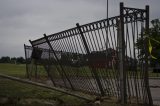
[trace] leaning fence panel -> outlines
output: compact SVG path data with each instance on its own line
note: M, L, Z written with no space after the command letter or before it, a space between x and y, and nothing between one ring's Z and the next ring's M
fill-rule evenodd
M145 104L152 104L152 99L150 93L148 82L148 76L147 61L146 40L144 37L145 28L150 27L146 24L149 20L147 7L146 9L138 9L126 7L121 6L121 15L83 25L76 24L78 27L73 28L57 33L43 37L34 41L31 41L32 47L32 52L37 49L41 50L41 54L40 58L36 59L46 70L54 86L62 87L73 90L101 96L106 96L115 98L124 102L130 103ZM144 45L140 48L137 44L139 39L143 39L142 42ZM29 52L27 52L27 57L29 58ZM30 57L34 58L33 56Z

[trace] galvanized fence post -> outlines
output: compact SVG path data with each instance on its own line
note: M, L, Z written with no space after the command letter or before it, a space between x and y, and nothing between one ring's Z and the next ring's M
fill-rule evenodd
M37 60L33 58L32 57L31 55L31 69L33 69L33 64L37 65L36 64L36 62ZM31 40L29 40L29 41L32 46L34 51L34 48ZM35 78L36 78L37 66L35 69ZM32 76L32 71L31 73L31 78Z
M153 102L150 90L149 85L149 79L148 70L149 72L148 68L149 64L148 63L149 60L148 59L149 54L148 53L148 38L145 38L145 78L144 76L145 80L144 78L145 82L145 86L147 90L148 97L149 101L149 106L153 106ZM146 35L149 35L149 7L147 4L146 9L146 21L145 25L146 29L145 28L146 32Z
M26 66L26 77L29 78L29 73L27 60L27 54L26 49L26 45L24 43L24 50L25 54Z
M125 47L124 32L124 16L123 7L124 7L123 3L120 3L120 16L119 35L118 34L119 38L119 57L120 61L119 65L120 71L120 88L121 102L122 104L126 104L127 100L126 87L126 70L124 69L125 59Z

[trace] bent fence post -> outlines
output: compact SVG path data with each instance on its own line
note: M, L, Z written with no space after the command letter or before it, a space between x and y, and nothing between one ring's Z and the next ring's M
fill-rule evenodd
M82 39L83 43L85 47L85 49L89 58L90 55L90 52L87 44L84 36L80 26L78 22L76 25L78 29ZM92 69L92 71L94 75L97 82L99 88L102 96L106 95L105 94L103 89L102 86L101 82L96 71L97 70Z
M54 50L47 37L45 33L44 36L46 40L46 41L48 44L48 45L52 51L56 59L58 64L59 64L61 69L69 83L72 89L74 90L74 88L70 80L67 75L60 62Z

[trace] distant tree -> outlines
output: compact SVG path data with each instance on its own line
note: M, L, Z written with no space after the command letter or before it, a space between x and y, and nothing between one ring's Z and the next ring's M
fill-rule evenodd
M11 59L11 63L12 63L16 64L17 62L17 58L16 57L12 57Z
M21 63L21 64L25 63L25 59L22 57L17 57L17 63Z
M5 57L1 57L0 62L3 63L10 63L10 57L8 56L3 56Z

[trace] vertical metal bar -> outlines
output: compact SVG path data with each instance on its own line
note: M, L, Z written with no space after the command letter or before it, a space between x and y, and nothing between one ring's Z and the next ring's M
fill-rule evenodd
M38 77L38 71L37 68L38 70L37 65L37 58L35 61L35 79L39 78ZM38 48L39 47L35 48L38 49Z
M149 101L149 105L152 106L153 106L153 101L151 95L150 89L149 86L148 73L148 64L149 66L148 61L148 54L149 56L148 51L148 40L146 37L145 42L145 53L146 51L145 58L145 84L147 91ZM146 26L145 24L146 29L146 33L148 36L149 32L149 7L147 4L146 9Z
M105 52L106 58L107 60L108 51L109 53L109 48L111 48L111 41L109 40L109 36L108 32L109 28L108 29L109 25L109 21L107 18L106 25L104 22L105 28L104 26L106 36L106 40L105 42L105 37L103 36L105 44L106 50L106 54ZM113 82L111 77L111 73L109 69L108 71L108 62L107 61L109 60L106 61L107 63L106 67L105 65L105 70L107 75L109 88L110 90L110 94L113 95L115 94L114 90L113 87L114 89Z
M89 88L90 88L89 92L94 92L95 94L94 90L95 92L95 89L90 79L90 75L89 77L87 70L88 71L85 67L82 66L80 70L84 72L82 73L85 73L87 78L87 80L89 84ZM73 38L72 36L72 39L74 43L75 49L77 51L75 51L78 55L79 52L78 47L78 43L76 39L77 39L75 35ZM85 57L84 56L84 58L85 58Z
M119 25L120 23L119 28L119 37L120 35L119 40L119 54L120 58L119 56L120 62L120 87L121 101L122 104L126 104L127 100L127 99L126 95L127 97L126 90L126 71L124 70L124 66L125 62L124 64L125 54L125 48L124 33L124 17L123 8L123 4L121 1L120 6L120 21Z
M54 64L60 76L60 75L65 87L67 88L68 87L67 84L68 82L66 82L66 79L64 75L63 72L61 72L61 70L59 68L58 64L56 64L57 63L57 60L54 59L52 59L53 61L51 61L51 63L54 62L55 64ZM50 43L51 45L53 45L52 48L53 48L58 45L56 42L52 42L52 44L51 44L51 42ZM61 84L58 84L56 83L57 85L62 86ZM52 50L49 50L52 51ZM53 44L53 43L55 43ZM53 47L54 46L54 47ZM53 53L53 52L52 52ZM52 77L52 76L51 76Z
M32 56L31 56L31 63L30 63L31 65L30 77L31 77L30 79L32 78L32 69L33 69L33 66L35 63L36 60L34 58L32 58ZM34 49L33 44L32 44L32 41L30 40L29 41L32 46L32 47ZM32 54L31 54L32 55Z
M136 70L137 82L139 84L137 84L139 96L139 99L141 97L141 93L140 84L139 78L140 80L139 76L138 69ZM136 35L136 39L138 39L139 34L139 30L138 21L136 17L136 28L137 32ZM139 50L137 49L138 54L139 54ZM139 64L138 62L137 65ZM137 57L137 59L138 59L138 58Z
M56 86L56 84L52 77L50 73L50 69L51 65L52 64L48 63L48 67L47 68L45 64L44 67L46 69L47 73L51 80L54 86ZM48 49L48 53L49 57L48 59L50 62L50 49Z
M37 79L38 78L38 74L37 65L37 59L35 62L35 78Z
M63 82L65 87L67 88L67 83L66 85L65 79L63 74L60 70L58 66L55 64L54 64L61 78ZM50 63L48 64L53 63L51 62L55 63L56 60L53 59L53 62L51 58L50 56ZM55 85L57 86L58 85L60 86L62 84L58 84L57 84L55 80ZM52 78L51 81L53 78L51 74L48 75ZM50 54L51 57L51 53L52 53L50 49L49 48ZM54 71L56 71L55 69ZM53 64L51 64L51 65L52 65ZM54 80L53 80L53 81L54 81Z
M129 101L131 104L131 97L133 90L132 91L133 87L132 85L133 85L131 80L128 79L131 79L131 74L129 70L128 72L125 73L127 73L126 80L127 80L126 83L128 87L128 97L130 101ZM128 27L129 27L128 23L126 23L126 54L130 55L130 57L132 57L131 52L131 47L130 42L129 31ZM127 60L125 60L129 63L127 64L130 64L130 61L127 57ZM128 67L130 66L128 66L127 69L130 69ZM128 20L127 17L126 20Z
M67 75L64 70L61 64L60 63L60 62L51 44L49 41L47 36L46 35L45 33L44 35L44 39L45 37L46 41L48 44L54 55L56 59L58 64L59 64L61 69L69 83L72 89L74 90L74 88L70 80L67 76Z
M109 36L110 37L110 41L108 40L109 42L108 43L110 43L110 46L108 45L108 49L107 52L109 52L109 48L113 48L113 50L116 49L115 45L114 45L114 38L112 38L113 35L112 35L113 34L111 30L110 26L107 27L109 33L108 35L111 35ZM114 92L113 92L118 97L117 93L116 92L117 89L116 89L116 84L114 83L115 79L117 78L115 77L115 72L114 72L113 67L111 68L112 71L111 72L109 71L110 77L111 77L111 83L113 87ZM113 53L111 55L113 56ZM114 77L112 78L112 76ZM114 31L113 31L114 32ZM114 80L113 80L114 79Z
M26 45L24 43L24 49L26 62L26 75L28 79L29 77L28 67L27 58L27 54L26 49Z
M78 22L76 25L78 29L80 34L83 41L84 47L85 45L85 50L86 50L88 57L90 54L90 52L86 41L80 26ZM103 90L102 85L99 78L98 77L98 73L97 75L96 70L92 70L93 73L97 82L99 88L102 96L106 95L105 94L105 92Z
M33 63L32 66L32 68L34 63L35 65L35 77L37 80L37 60L35 59L31 59L31 63ZM34 48L32 44L32 41L30 39L29 42L31 43L33 50ZM38 48L38 47L37 46L37 48Z

